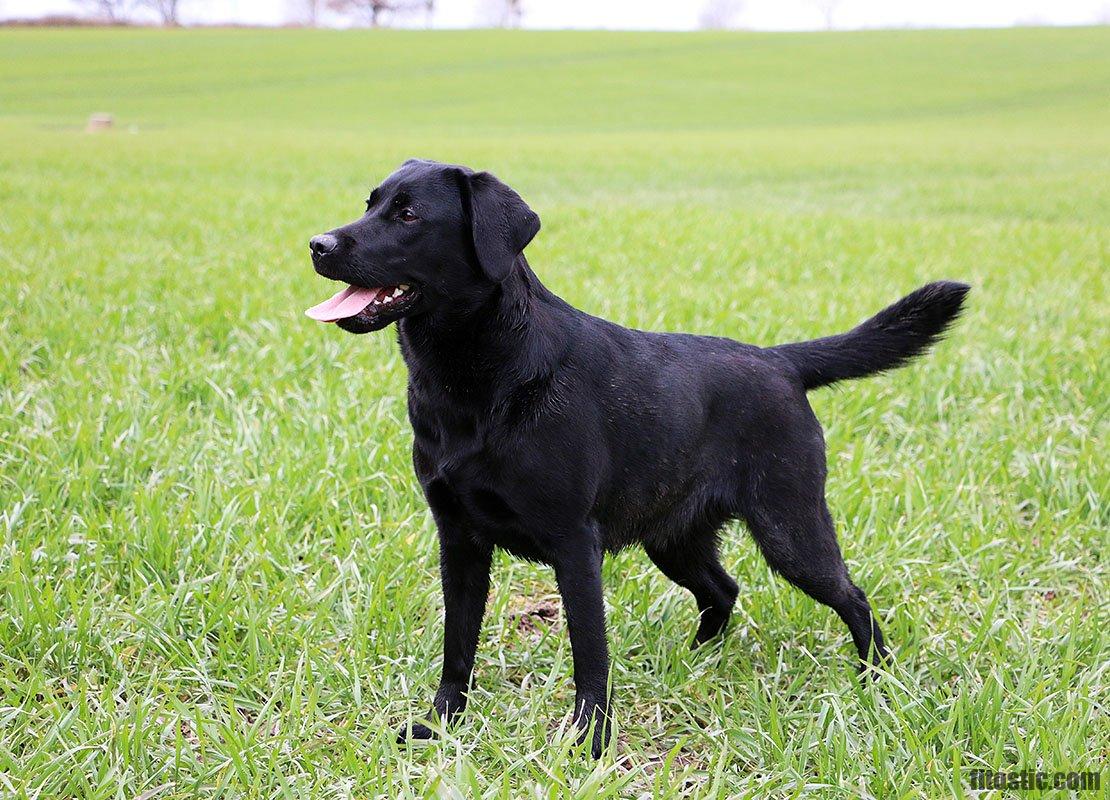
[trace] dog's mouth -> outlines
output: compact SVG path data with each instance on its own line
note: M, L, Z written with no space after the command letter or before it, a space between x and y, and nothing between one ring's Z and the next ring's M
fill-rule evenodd
M327 300L306 310L307 316L318 321L337 323L345 329L355 332L363 332L380 328L402 316L412 305L417 296L417 290L409 284L369 288L349 285Z

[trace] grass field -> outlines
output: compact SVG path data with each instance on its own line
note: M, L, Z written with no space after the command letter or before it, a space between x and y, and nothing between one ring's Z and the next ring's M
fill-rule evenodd
M964 795L963 769L1104 770L1110 753L1107 558L1107 327L1110 239L1110 28L1097 29L772 35L456 32L154 31L0 31L0 712L0 796L20 798L434 798L937 797ZM912 369L812 395L829 437L829 496L850 568L877 608L899 660L879 686L858 687L847 632L836 616L772 576L739 526L725 536L725 562L742 587L732 626L720 646L688 652L696 606L637 550L608 559L605 570L617 709L615 746L593 764L566 737L572 692L569 646L550 570L499 556L469 711L445 739L422 748L395 745L395 728L427 707L438 676L440 601L434 529L411 472L402 365L392 332L354 338L301 316L332 290L308 265L307 237L358 215L367 190L409 155L490 168L521 191L545 222L528 256L546 283L576 305L630 326L725 334L763 345L841 331L929 279L952 278L973 283L969 312L946 343ZM82 124L96 110L115 114L114 131L85 135Z

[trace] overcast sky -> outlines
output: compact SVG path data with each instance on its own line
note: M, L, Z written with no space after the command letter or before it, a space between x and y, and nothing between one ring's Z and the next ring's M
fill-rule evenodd
M624 0L524 0L524 28L588 28L689 30L698 27L708 5L739 7L739 12L731 15L733 26L763 30L799 30L825 28L825 17L819 8L831 2L835 5L833 20L835 28L1008 26L1018 24L1072 25L1110 22L1110 0L838 0ZM281 24L297 18L300 0L181 0L184 22ZM453 28L489 24L495 20L504 0L437 0L433 27ZM86 13L78 0L0 0L0 17L33 17L51 13ZM423 15L396 20L401 25L424 25ZM325 22L342 26L345 20L331 15Z

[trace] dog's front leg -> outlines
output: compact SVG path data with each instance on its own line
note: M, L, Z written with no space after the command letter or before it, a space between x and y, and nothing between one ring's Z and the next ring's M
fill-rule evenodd
M560 540L553 560L556 577L567 619L572 650L576 694L574 719L584 741L592 722L594 726L591 754L598 759L609 737L608 671L609 667L601 575L602 555L601 537L595 526L590 525L580 532Z
M488 594L492 551L478 546L465 531L453 525L439 522L441 581L445 607L444 622L442 675L428 719L439 719L446 724L466 707L468 686L473 668L480 629ZM399 740L432 738L434 734L428 726L417 723L412 725L411 735L407 726L400 731Z

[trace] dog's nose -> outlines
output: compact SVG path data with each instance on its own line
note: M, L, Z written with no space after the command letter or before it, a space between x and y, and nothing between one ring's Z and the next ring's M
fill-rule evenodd
M310 239L310 249L313 255L319 256L323 256L332 252L336 247L338 243L338 238L331 234L321 234L315 236Z

